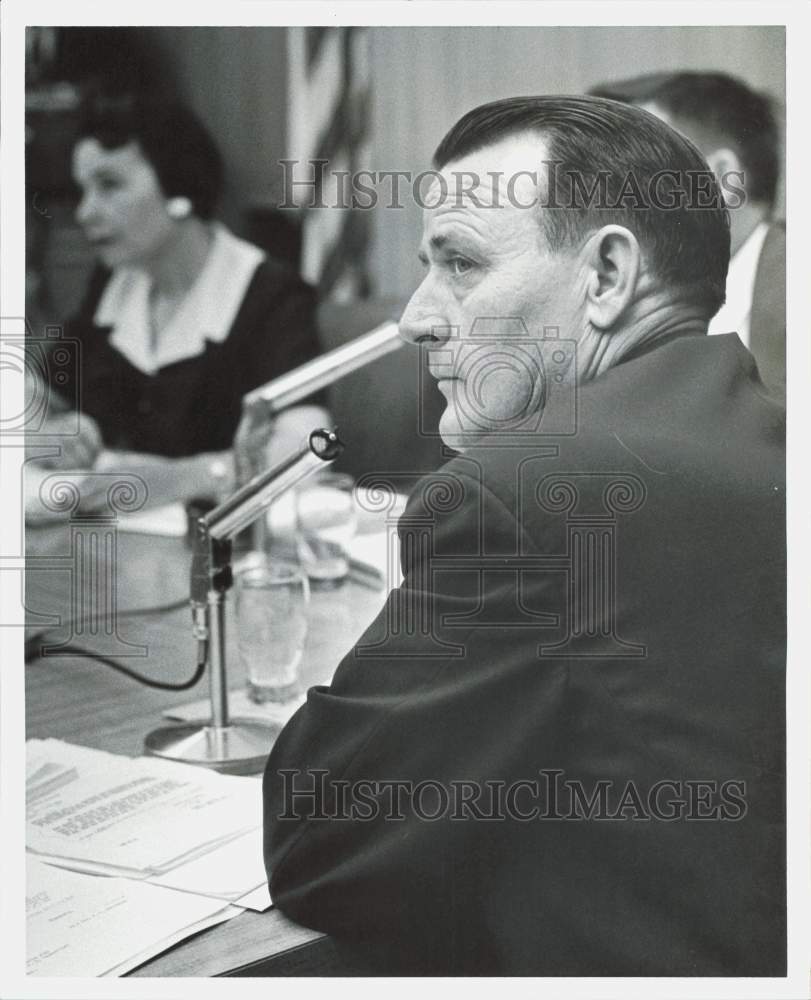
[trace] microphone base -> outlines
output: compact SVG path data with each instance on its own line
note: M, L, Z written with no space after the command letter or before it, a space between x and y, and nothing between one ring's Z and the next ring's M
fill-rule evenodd
M210 720L199 720L175 725L163 726L147 734L144 744L146 754L184 763L202 766L227 774L247 775L262 771L272 746L283 727L277 724L245 719L233 719L228 726L213 726Z

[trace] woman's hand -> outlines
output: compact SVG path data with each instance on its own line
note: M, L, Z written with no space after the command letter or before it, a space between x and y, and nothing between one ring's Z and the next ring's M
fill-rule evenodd
M60 457L36 462L41 471L50 468L87 470L88 480L83 487L82 510L103 509L111 476L138 476L146 485L148 507L206 497L218 503L234 492L240 482L278 463L304 446L312 430L331 426L331 416L323 408L307 405L292 408L271 419L254 419L250 427L242 428L243 438L235 440L235 450L202 453L194 456L176 458L133 452L101 450L101 438L95 422L90 417L80 416L80 433L51 439L37 437L37 444L59 445L62 450ZM75 415L65 414L52 418L53 433L74 426ZM31 477L32 500L29 513L32 518L40 517L34 495L36 477ZM241 448L242 461L235 459Z
M189 457L171 458L143 453L118 451L103 451L98 459L93 471L124 476L128 474L139 476L146 483L148 492L147 506L157 506L173 502L185 503L191 499L206 498L219 502L235 490L236 484L233 455L231 451L204 453Z
M311 432L318 429L332 427L332 418L324 408L312 405L300 405L273 416L263 412L259 405L243 417L234 440L234 451L237 476L240 483L244 483L258 473L278 463L288 456L304 447Z
M49 415L40 432L30 438L29 443L37 448L46 448L59 453L38 457L35 453L31 461L44 468L67 470L89 470L93 465L102 448L102 439L97 423L90 417L84 413L66 412Z

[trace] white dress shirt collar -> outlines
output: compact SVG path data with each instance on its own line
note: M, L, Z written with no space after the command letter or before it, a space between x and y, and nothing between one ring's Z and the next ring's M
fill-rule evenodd
M129 266L116 269L105 287L94 316L95 325L113 328L108 342L142 372L151 374L168 365L200 355L205 351L207 341L221 343L227 337L255 271L265 256L260 249L230 233L224 226L214 223L211 247L200 274L158 338L156 349L152 351L149 301L152 279L143 271Z
M759 258L770 224L764 221L758 224L730 261L726 284L726 302L709 324L708 333L712 335L733 332L737 332L745 346L749 347L749 332L752 297Z

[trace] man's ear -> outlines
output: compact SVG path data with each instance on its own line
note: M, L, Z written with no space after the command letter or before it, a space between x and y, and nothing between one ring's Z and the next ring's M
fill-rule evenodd
M737 189L746 188L747 181L741 160L735 151L727 147L723 147L712 151L706 155L707 162L717 179L721 190L726 199L728 193L723 179L731 174L737 181Z
M602 228L590 237L586 245L586 264L589 274L586 290L586 318L593 327L602 330L609 330L626 311L634 299L641 267L641 251L635 235L623 226L610 225Z

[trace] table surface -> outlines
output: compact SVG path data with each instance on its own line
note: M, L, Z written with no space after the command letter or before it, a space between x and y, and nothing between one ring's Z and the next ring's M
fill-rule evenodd
M144 686L91 659L63 655L36 659L26 667L26 731L29 738L51 737L108 751L134 756L143 753L143 741L148 732L166 722L161 713L167 708L203 697L208 693L207 677L188 692L161 691ZM151 677L179 683L193 674L196 646L190 631L191 616L187 606L172 612L127 618L127 609L156 607L188 597L190 554L182 539L128 534L118 531L116 567L112 577L119 610L117 631L122 640L147 647L147 655L120 659L125 665ZM166 951L130 974L144 976L209 976L229 973L317 940L321 936L292 922L275 908L263 913L247 911ZM309 629L300 673L305 686L328 682L342 656L348 651L382 605L384 594L350 580L333 591L313 592L308 609ZM26 608L29 622L37 621L37 615L60 614L63 622L71 615L70 534L68 524L30 529L27 536ZM229 688L245 683L236 648L233 601L229 599L227 626ZM69 630L61 626L48 635L48 643L67 639ZM90 636L82 644L98 648Z

